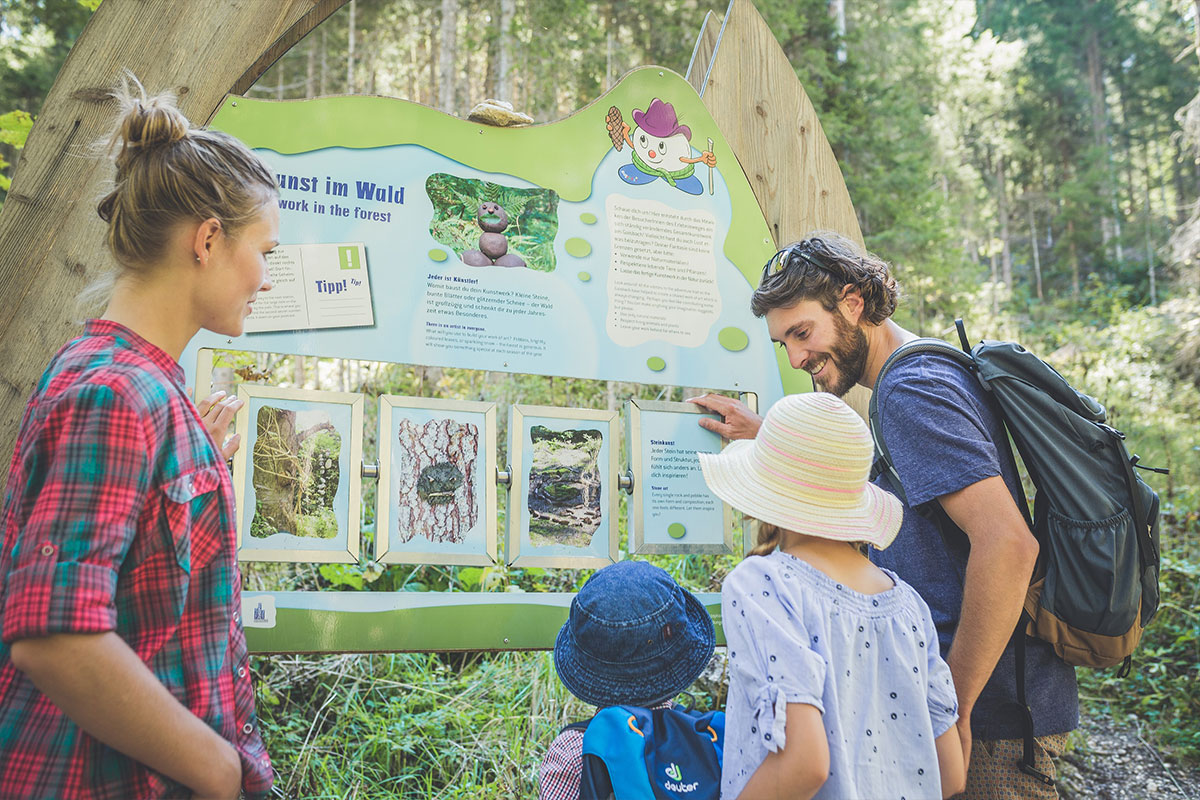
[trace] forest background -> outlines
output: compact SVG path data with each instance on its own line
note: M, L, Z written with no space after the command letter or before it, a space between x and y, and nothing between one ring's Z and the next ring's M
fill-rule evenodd
M1079 671L1086 716L1135 716L1143 736L1169 759L1194 767L1200 760L1200 470L1200 222L1198 1L1168 0L757 0L756 4L796 69L842 168L868 246L894 264L905 294L897 320L922 334L949 336L954 316L964 316L973 337L1016 338L1051 361L1075 385L1101 398L1143 462L1172 469L1147 478L1163 497L1163 603L1126 680L1107 672ZM561 689L548 653L256 657L262 727L279 773L278 793L290 797L530 797L535 793L537 761L559 727L590 712ZM380 93L420 102L460 116L486 97L507 100L542 123L561 118L594 100L632 67L655 63L683 74L709 4L698 0L352 0L274 64L248 94L281 99L348 93ZM281 385L613 408L630 395L678 399L692 390L399 365L230 354L225 360L253 378ZM0 194L6 191L26 136L60 65L100 0L0 0ZM253 566L246 585L350 591L570 591L588 577L585 571L378 566ZM732 559L680 556L655 559L693 590L716 591ZM367 496L362 530L369 540L374 520ZM721 702L716 688L696 699L702 705Z

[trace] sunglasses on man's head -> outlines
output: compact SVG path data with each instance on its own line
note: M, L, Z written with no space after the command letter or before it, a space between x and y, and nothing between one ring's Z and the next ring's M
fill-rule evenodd
M828 270L808 255L822 240L814 238L791 244L773 255L764 268L764 274L768 276L774 276L780 273L788 266L789 258L794 254L812 267L823 270Z

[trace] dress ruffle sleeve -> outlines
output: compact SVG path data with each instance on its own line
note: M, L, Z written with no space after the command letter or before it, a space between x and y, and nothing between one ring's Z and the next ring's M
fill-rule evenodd
M739 683L753 706L751 735L759 738L768 752L775 752L786 746L785 729L788 703L811 704L824 714L822 698L827 664L823 657L812 649L810 636L802 620L801 609L792 607L791 599L776 593L772 584L780 579L757 567L752 559L744 562L726 579L722 592L722 621L730 654L731 680Z

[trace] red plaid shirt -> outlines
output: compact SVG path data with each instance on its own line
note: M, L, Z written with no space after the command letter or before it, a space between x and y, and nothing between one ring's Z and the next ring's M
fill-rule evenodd
M188 796L186 788L101 743L77 727L11 663L10 646L15 641L58 633L117 632L179 701L235 746L242 757L243 789L250 797L265 794L273 782L270 763L257 727L247 651L240 618L240 578L236 563L233 491L227 467L185 391L183 370L164 352L117 323L93 319L82 336L66 345L51 362L29 403L17 439L4 497L0 587L0 792L3 798L154 798Z

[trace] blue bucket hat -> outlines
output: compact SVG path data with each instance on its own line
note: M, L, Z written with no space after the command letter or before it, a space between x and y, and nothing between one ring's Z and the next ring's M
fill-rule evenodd
M645 562L623 561L605 567L591 576L571 603L569 618L559 632L554 651L554 661L560 680L575 697L595 706L629 705L648 706L672 697L688 688L702 672L714 652L715 634L711 618L698 599L678 585L666 571Z

